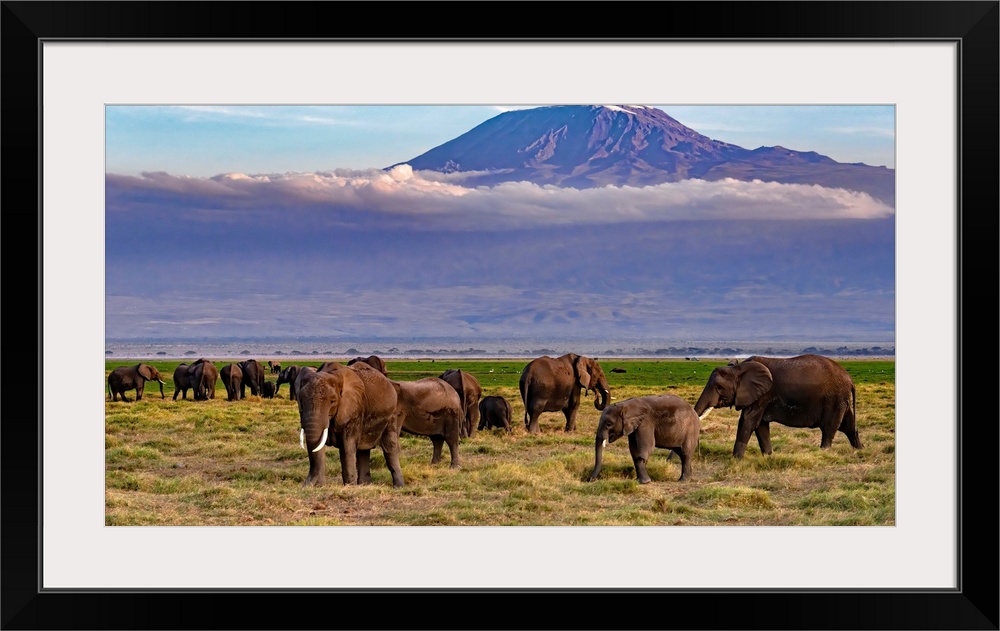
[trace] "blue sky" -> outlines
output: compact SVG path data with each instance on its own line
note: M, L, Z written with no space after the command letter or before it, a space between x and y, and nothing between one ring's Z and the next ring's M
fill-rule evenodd
M470 189L458 178L399 166L386 173L382 168L405 161L466 132L510 107L420 106L122 107L107 107L105 246L106 334L109 339L184 339L318 336L347 340L419 338L649 340L796 340L892 341L895 333L895 208L864 194L812 185L690 180L653 186L555 189L521 181ZM892 107L661 107L666 113L707 136L749 148L777 145L824 154L841 161L893 166Z
M410 159L463 133L512 106L206 106L108 106L106 112L106 172L133 176L145 171L165 171L172 174L205 177L231 172L260 173L308 172L339 168L358 169L381 168ZM680 106L655 105L680 122L709 137L748 148L779 145L790 149L815 151L841 162L857 162L894 168L894 107L888 106Z

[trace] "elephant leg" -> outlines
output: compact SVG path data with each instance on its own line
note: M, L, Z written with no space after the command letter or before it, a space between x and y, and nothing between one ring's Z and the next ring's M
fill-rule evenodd
M571 404L562 410L566 418L565 432L576 431L576 419L578 407Z
M392 478L394 488L403 487L404 483L399 458L400 449L399 444L398 435L388 428L381 438L380 443L386 464Z
M772 446L770 436L770 422L761 422L755 430L755 434L757 438L762 454L767 455L772 455Z
M630 454L632 458L636 472L637 480L639 484L645 484L652 481L647 472L646 465L652 449L641 446L638 441L637 432L634 432L628 435L629 447Z
M856 425L856 420L854 411L849 406L844 415L843 420L840 426L840 431L846 435L853 448L858 449L862 449L862 444L860 440Z
M442 459L442 450L444 442L444 437L441 435L434 435L430 437L433 447L433 452L431 464L437 464Z
M736 440L734 446L733 453L733 457L739 459L744 457L745 451L751 435L755 429L751 421L748 417L746 411L742 411L739 420Z
M448 444L451 461L450 462L450 468L457 469L461 467L459 452L459 436L453 433L450 437L446 439Z
M342 478L345 485L354 484L358 484L357 457L357 440L344 437L344 444L339 446L341 459Z
M747 445L750 441L750 435L754 433L756 423L750 417L745 410L740 413L740 420L736 428L736 442L733 446L733 458L742 458L747 449Z
M531 409L530 411L526 411L525 415L526 425L526 430L532 434L540 434L539 417L542 411L538 409Z
M681 475L678 481L686 481L690 480L693 471L692 464L692 453L687 453L684 449L676 448L669 453L673 454L676 453L680 460L681 464Z
M313 485L320 486L325 483L325 448L318 451L309 453L309 472L307 477L303 483L304 487Z
M822 407L819 425L822 431L821 448L825 449L831 447L834 439L839 428L843 425L846 409L846 405L840 401L828 401Z
M357 450L356 455L357 460L358 484L371 484L370 461L370 450Z
M837 430L829 424L825 424L821 426L822 435L821 440L821 448L824 449L830 448Z

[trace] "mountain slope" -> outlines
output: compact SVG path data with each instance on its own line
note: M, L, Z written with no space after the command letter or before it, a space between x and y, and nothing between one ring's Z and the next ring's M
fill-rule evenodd
M584 189L603 186L643 186L694 178L713 180L728 178L820 185L862 191L894 206L894 170L860 164L840 163L814 152L792 150L781 147L762 147L752 150L712 139L686 127L659 109L640 106L565 105L504 112L457 137L406 162L415 169L467 174L467 185L491 185L512 180Z

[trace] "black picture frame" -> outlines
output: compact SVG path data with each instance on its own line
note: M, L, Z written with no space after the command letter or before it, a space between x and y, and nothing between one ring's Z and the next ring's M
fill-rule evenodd
M437 20L419 38L386 38L380 7L369 3L335 3L335 21L326 16L332 3L290 2L2 2L2 193L10 237L5 294L26 303L33 283L38 311L38 345L29 348L24 315L8 317L4 351L30 383L7 392L0 441L2 527L2 624L4 629L188 629L367 628L784 629L998 629L998 427L992 402L998 399L994 375L985 378L985 391L965 394L963 378L973 375L973 361L997 348L998 228L998 79L1000 2L845 2L514 4L481 3L475 8L490 15L491 31L506 40L608 41L605 19L593 20L594 11L619 13L620 40L664 41L947 40L959 43L958 226L958 375L935 375L931 381L955 378L958 392L958 546L957 589L947 590L596 590L366 590L330 592L233 590L136 591L40 591L40 463L41 383L32 398L32 375L41 375L41 140L40 111L41 41L57 39L138 40L175 39L238 40L306 39L429 40L491 39L492 34L456 38L442 35L450 22ZM38 245L38 275L27 274L13 258L31 234ZM587 8L580 36L554 37L549 29L569 13L582 15ZM390 10L402 24L421 24L429 6L406 2ZM767 563L752 546L733 552L733 563ZM28 207L36 199L36 222L15 208ZM964 407L964 400L986 402L985 408ZM451 6L469 17L472 4ZM830 554L842 553L832 541L823 549ZM924 454L928 466L935 466L935 454ZM656 12L670 17L641 19Z

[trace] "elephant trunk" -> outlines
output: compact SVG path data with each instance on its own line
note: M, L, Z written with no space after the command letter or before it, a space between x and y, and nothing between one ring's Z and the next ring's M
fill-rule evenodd
M318 418L314 419L308 418L303 418L302 426L300 432L300 445L308 451L315 452L321 449L327 442L330 426L329 419Z
M164 394L164 390L163 385L164 387L165 382L159 379L157 379L158 382L161 395L161 399L165 398Z
M698 415L700 420L704 420L715 407L718 402L716 397L714 395L714 389L707 387L703 391L694 407L695 411Z
M331 412L329 408L329 402L322 397L317 395L316 389L317 385L310 382L305 387L305 397L299 401L300 425L300 445L309 452L316 452L322 449L326 443L329 436L331 421Z
M597 410L602 411L606 408L610 395L609 391L606 385L603 386L599 385L595 389L595 398L594 405Z
M595 448L595 465L590 477L590 481L593 481L597 479L602 466L602 458L604 448L607 444L608 433L606 429L602 428L596 433Z

